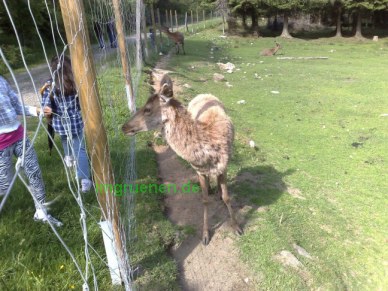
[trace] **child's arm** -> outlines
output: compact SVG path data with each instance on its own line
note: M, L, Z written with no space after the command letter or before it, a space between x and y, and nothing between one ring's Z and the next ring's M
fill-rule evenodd
M34 116L38 116L38 114L40 111L37 107L33 106L24 106L24 111L22 105L17 94L16 93L11 87L8 83L7 85L8 89L8 96L10 97L11 103L15 110L18 115L23 115L23 111L25 114L25 115Z
M52 114L52 107L50 95L51 93L51 85L50 83L46 83L40 90L40 91L42 98L42 103L43 113L44 113L46 117L50 117Z

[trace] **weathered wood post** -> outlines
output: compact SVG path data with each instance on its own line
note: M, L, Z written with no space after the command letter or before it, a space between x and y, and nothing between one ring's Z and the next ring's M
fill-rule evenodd
M148 58L149 55L148 50L148 37L146 25L145 14L146 6L143 2L142 9L142 14L141 23L143 30L144 45L145 49L145 58Z
M160 27L161 29L162 23L160 15L160 11L158 7L157 9L158 25L159 32L160 42L160 46L162 46L162 33Z
M136 47L136 66L137 72L140 72L142 65L142 54L141 35L141 12L142 0L136 0Z
M154 35L155 41L155 50L158 51L159 51L160 47L159 48L159 43L156 36L156 24L155 20L154 7L152 3L151 6L151 18Z
M185 15L185 26L186 32L189 32L188 25L188 14L186 10Z
M79 92L82 115L85 125L84 130L95 183L102 185L114 185L114 178L111 163L106 132L102 119L102 112L97 84L92 50L90 44L90 40L82 1L71 1L61 0L59 1L67 39L69 46L72 65L76 86ZM100 204L103 218L111 223L114 236L114 241L120 266L123 266L125 261L125 251L122 244L119 226L119 222L117 202L112 189L106 189L110 187L102 187L101 191L97 197L99 204Z
M194 33L194 27L193 22L194 24L193 16L193 12L191 9L191 23L192 33Z
M173 32L173 17L172 10L170 10L170 24L171 32Z
M128 105L129 109L132 113L135 111L135 103L133 90L132 83L130 67L127 57L127 52L125 36L123 25L119 0L112 0L114 8L115 19L117 35L117 39L121 62L126 85L126 92L128 101Z
M176 30L177 32L179 28L178 23L177 10L175 10L175 18Z

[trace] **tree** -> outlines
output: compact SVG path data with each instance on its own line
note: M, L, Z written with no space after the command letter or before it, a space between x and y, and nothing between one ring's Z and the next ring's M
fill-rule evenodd
M355 36L357 38L363 38L362 31L361 26L362 28L362 19L363 15L367 12L375 11L384 10L388 9L388 0L343 0L344 2L344 6L351 11L354 11L357 17L357 20Z
M336 37L342 37L342 33L341 29L342 25L342 18L343 6L344 4L342 0L332 0L330 1L334 9L336 16Z
M230 2L229 3L229 4L232 9L232 13L234 13L242 17L242 21L244 29L247 30L249 29L247 23L247 17L249 17L250 16L252 21L252 25L250 29L258 33L258 12L256 0L245 0L239 1L235 0Z
M48 4L49 11L48 12L44 0L34 0L36 1L23 1L7 1L7 5L12 19L16 27L21 42L23 46L33 46L35 43L37 34L35 26L31 24L32 22L32 13L40 33L45 40L52 40L50 21L47 13L53 13L53 4ZM0 5L0 31L1 33L0 38L2 39L6 38L9 44L9 41L17 43L14 39L11 40L9 36L14 36L15 34L11 24L11 20L6 10L4 5ZM31 13L29 7L31 8Z
M283 15L283 29L281 35L281 37L289 38L293 38L292 37L289 32L289 17L297 11L300 11L306 8L307 2L302 0L280 0L276 1L270 0L264 0L263 2L271 9L272 9L278 12Z
M217 12L222 16L223 28L223 35L225 35L225 21L228 16L229 12L228 4L227 0L217 0L215 3L215 7Z

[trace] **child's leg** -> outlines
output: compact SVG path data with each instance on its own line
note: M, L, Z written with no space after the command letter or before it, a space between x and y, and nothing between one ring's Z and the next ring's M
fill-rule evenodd
M64 151L64 161L67 167L71 168L74 164L73 155L72 151L71 138L69 138L65 135L61 135L61 141Z
M70 156L72 155L71 150L70 148L69 150L68 139L66 135L61 135L60 138L61 136L61 141L64 151L64 155L66 156Z
M10 184L11 177L13 172L11 168L12 164L12 150L13 146L10 146L2 150L0 150L0 196L5 195L7 191Z
M73 135L73 145L75 158L77 162L77 175L79 179L89 179L90 181L90 172L89 161L87 156L83 132L78 135Z
M30 186L34 196L38 202L42 204L45 203L45 187L43 181L41 171L38 162L37 156L35 151L28 138L26 140L26 151L23 169L29 181ZM23 152L23 139L14 144L14 153L18 158L22 156Z

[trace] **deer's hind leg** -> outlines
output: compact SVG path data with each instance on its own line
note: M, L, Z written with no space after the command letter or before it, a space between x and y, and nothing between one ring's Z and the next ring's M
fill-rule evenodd
M221 189L222 195L221 193L222 198L228 209L231 220L232 226L235 231L238 235L242 235L243 233L242 229L241 229L236 220L231 204L230 197L228 193L226 181L226 170L224 173L218 176L217 175L218 188Z
M176 53L179 54L179 43L176 43L175 45L176 49Z
M204 209L203 224L202 244L206 245L209 243L210 239L209 231L208 226L208 207L209 199L208 195L209 181L208 177L199 173L198 174L199 180L202 191L202 196Z

